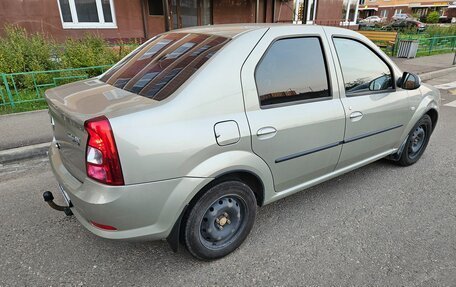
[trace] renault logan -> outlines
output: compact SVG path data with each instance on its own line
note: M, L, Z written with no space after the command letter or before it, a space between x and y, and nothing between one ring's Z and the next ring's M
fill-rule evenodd
M238 25L202 27L172 31L150 39L101 76L48 90L46 94L54 135L49 155L52 168L68 205L63 207L53 203L51 192L45 193L45 200L53 207L75 215L83 226L98 236L111 239L148 240L167 239L175 251L181 242L196 258L208 260L223 257L239 247L252 229L257 208L385 157L405 167L419 160L437 123L440 99L437 89L421 83L417 75L401 71L378 47L357 32L338 28L301 25Z

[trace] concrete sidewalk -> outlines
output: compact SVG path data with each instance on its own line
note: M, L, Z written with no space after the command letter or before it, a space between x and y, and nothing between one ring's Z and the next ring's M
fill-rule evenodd
M39 111L27 112L0 116L0 164L5 162L18 160L31 157L45 155L52 139L52 132L49 115L47 110L41 110Z
M403 71L412 72L421 75L425 75L425 79L427 76L427 74L435 74L435 72L454 68L456 71L456 65L452 65L454 58L454 53L450 53L448 54L444 54L415 58L411 58L413 59L390 57L399 67Z
M0 116L0 151L15 148L48 142L52 141L52 132L49 115L47 110L41 110L39 111L27 112Z
M0 116L0 163L8 161L17 160L42 154L45 154L47 149L46 145L52 140L52 133L49 116L47 110L30 112L7 115ZM454 54L443 54L434 56L422 57L413 59L391 58L403 71L413 72L419 74L425 80L441 76L456 70L456 66L452 65Z

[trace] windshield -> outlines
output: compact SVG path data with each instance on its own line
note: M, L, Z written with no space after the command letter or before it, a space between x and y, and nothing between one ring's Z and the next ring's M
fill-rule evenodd
M213 35L186 33L171 33L156 37L150 40L141 48L136 50L129 55L103 75L100 80L119 88L150 98L157 100L162 100L166 98L176 90L192 75L214 54L228 42L229 38Z

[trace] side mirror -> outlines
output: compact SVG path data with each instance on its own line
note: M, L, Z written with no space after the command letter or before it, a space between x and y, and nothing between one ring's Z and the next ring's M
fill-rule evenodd
M404 72L402 76L398 81L398 86L404 89L409 90L413 90L419 88L421 84L421 80L419 76L413 73L405 72Z

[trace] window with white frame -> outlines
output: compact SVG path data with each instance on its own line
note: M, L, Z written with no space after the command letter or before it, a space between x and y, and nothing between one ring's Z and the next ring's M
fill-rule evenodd
M386 10L382 10L380 14L380 17L385 18L388 16L388 11Z
M63 29L89 29L112 28L117 28L115 18L115 14L113 0L57 0L60 12Z

